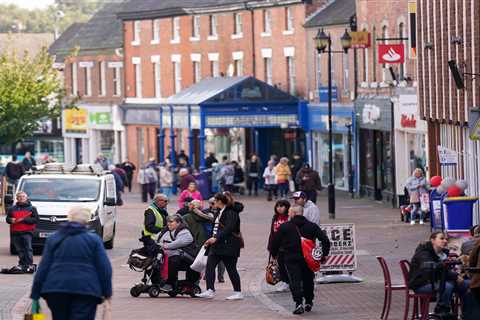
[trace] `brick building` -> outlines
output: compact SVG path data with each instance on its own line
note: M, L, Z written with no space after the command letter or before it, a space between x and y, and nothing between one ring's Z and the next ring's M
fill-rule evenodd
M401 202L404 194L405 181L416 167L426 168L426 154L425 150L426 123L419 118L419 110L417 102L416 57L415 1L407 0L392 0L388 1L370 0L356 0L356 7L358 31L369 31L371 38L371 46L357 51L359 89L355 104L359 134L359 143L360 189L361 194L393 203ZM379 47L385 44L403 44L405 60L403 64L379 64Z
M118 3L106 4L86 23L73 25L63 33L61 37L50 47L50 53L54 55L58 66L63 72L65 87L70 99L77 99L76 105L79 109L63 110L63 133L65 148L65 163L93 163L99 153L104 154L111 163L118 163L126 159L126 135L122 123L121 113L119 107L124 97L123 70L123 38L121 21L117 19L116 13L121 7Z
M211 0L194 3L190 1L129 1L118 15L123 21L126 102L124 106L130 158L143 162L150 156L158 156L158 135L172 135L166 130L159 132L159 115L153 112L164 99L207 77L251 75L301 98L308 98L306 34L303 25L308 17L328 1L324 0L310 1L286 0L244 2ZM242 145L251 145L253 130L238 131L226 130L207 131L207 152L227 153L234 149L228 136L236 136ZM197 134L176 128L174 133L177 150L188 150L188 136ZM278 138L282 139L281 129L278 129ZM245 157L237 153L236 158ZM165 147L169 149L168 141Z
M450 176L467 179L470 185L468 193L474 195L478 195L480 191L479 170L479 161L480 143L470 140L468 127L471 122L471 109L480 104L480 79L465 74L464 81L464 89L457 89L448 65L448 61L452 60L456 61L461 73L479 73L480 59L480 26L478 19L480 12L480 4L477 0L437 1L417 0L418 61L419 91L419 101L422 115L428 122L428 134L429 168L431 175ZM438 145L452 150L458 156L458 164L454 166L440 166L438 152Z

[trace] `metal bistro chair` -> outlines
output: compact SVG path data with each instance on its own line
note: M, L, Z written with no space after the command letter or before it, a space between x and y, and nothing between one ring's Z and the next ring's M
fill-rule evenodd
M405 284L405 299L404 320L408 320L409 311L410 299L413 299L413 307L412 320L417 319L423 320L427 320L429 315L429 304L432 299L433 295L431 294L423 294L415 293L408 288L408 277L410 269L410 262L406 260L402 260L399 262Z
M384 258L380 256L375 256L381 266L384 277L384 300L382 312L380 319L387 320L389 315L392 297L392 291L402 291L406 290L406 286L401 284L392 284L390 272L387 264Z

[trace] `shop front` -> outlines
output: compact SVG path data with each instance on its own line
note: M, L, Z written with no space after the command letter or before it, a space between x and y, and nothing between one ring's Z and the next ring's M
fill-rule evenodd
M101 153L113 164L121 162L126 158L126 144L125 131L121 123L121 118L118 106L84 105L80 105L76 109L67 109L63 111L63 132L65 147L65 163L94 163L97 157Z
M376 200L395 203L396 198L395 181L395 166L393 136L393 116L392 111L393 105L390 97L379 97L373 98L365 97L361 97L356 100L355 104L357 119L359 130L359 157L360 179L360 195L372 198Z
M357 159L356 144L356 130L353 106L334 104L332 115L333 129L333 152L334 182L337 189L353 192L357 189L358 166L354 165L358 163ZM329 182L329 165L328 160L329 152L328 107L324 104L308 104L308 110L309 128L311 132L311 140L309 153L309 161L314 169L318 171L322 181L322 185L327 185Z
M407 179L411 176L415 168L420 168L426 173L427 151L426 143L427 129L427 122L420 119L419 109L417 99L417 94L400 94L394 98L395 128L395 157L396 187L399 204L404 204L406 200L404 191Z

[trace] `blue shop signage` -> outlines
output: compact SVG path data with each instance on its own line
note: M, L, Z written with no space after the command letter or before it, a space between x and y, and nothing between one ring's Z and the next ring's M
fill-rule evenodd
M348 133L347 125L351 125L354 118L353 107L336 107L334 106L332 114L332 127L334 132L339 133ZM326 132L328 131L328 108L325 106L321 106L309 105L308 110L309 126L310 130Z
M319 88L319 99L321 103L324 102L328 102L328 86L322 86L320 87ZM336 86L332 86L332 102L337 102L338 100L338 87Z

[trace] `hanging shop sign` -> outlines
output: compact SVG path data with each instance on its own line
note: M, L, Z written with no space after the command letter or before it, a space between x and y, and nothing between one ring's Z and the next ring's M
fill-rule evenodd
M397 102L394 104L395 120L395 129L397 130L410 132L417 133L426 133L427 129L426 122L420 118L418 103L417 99L417 95L413 94L399 95Z
M350 35L352 39L352 48L362 48L360 49L369 48L371 45L371 36L369 32L363 31L359 31L361 32L350 32Z
M329 256L328 257L326 263L322 264L321 267L320 272L335 271L355 271L357 268L357 262L355 238L355 228L354 224L329 224L325 225L321 225L322 230L326 232L331 244Z
M439 161L441 165L445 166L452 165L457 165L458 163L458 155L456 151L439 145L437 148L438 150Z
M380 64L400 64L404 63L405 59L405 53L404 44L378 44L378 58Z
M87 135L88 125L88 110L81 108L76 109L68 109L64 110L64 130L66 135L82 136Z

